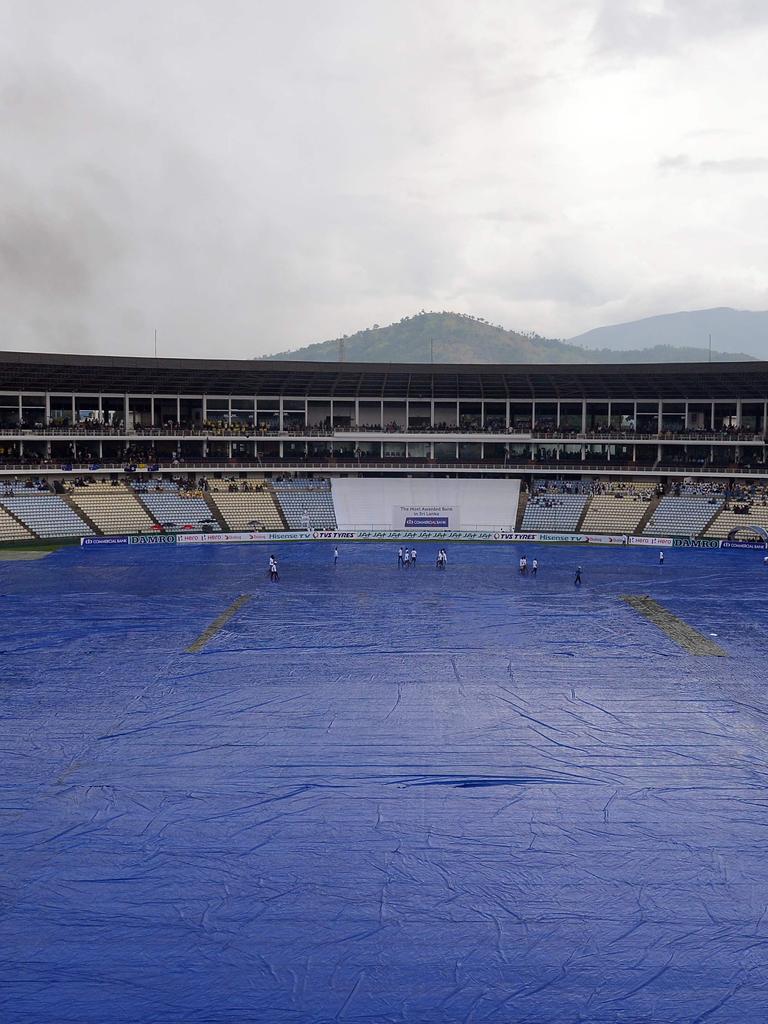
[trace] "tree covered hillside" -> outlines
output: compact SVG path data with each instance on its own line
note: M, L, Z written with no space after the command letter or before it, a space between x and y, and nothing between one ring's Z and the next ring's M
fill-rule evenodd
M275 354L266 358L308 361L338 361L341 357L350 362L395 362L428 363L432 356L435 363L528 363L663 362L707 361L708 353L705 349L659 346L641 350L621 351L586 349L574 344L508 330L480 318L449 312L422 312L387 326L374 326L351 335L314 344L295 350ZM750 357L712 352L712 359L729 361Z

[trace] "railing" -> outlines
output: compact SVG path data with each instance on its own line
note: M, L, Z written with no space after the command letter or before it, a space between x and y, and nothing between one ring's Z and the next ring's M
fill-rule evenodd
M212 427L198 428L173 426L119 427L74 425L58 427L48 425L39 427L0 427L0 436L25 438L109 440L146 437L178 439L252 441L263 439L285 439L312 438L349 440L349 434L380 435L382 441L396 437L415 435L426 438L449 437L455 441L460 436L481 436L485 439L499 438L506 442L516 438L522 441L547 441L611 443L615 440L673 442L765 443L767 436L765 432L731 431L666 431L652 433L605 428L589 431L573 431L562 428L492 428L479 426L447 427L370 427L366 426L306 427L276 429L253 427Z
M140 461L79 461L65 462L61 460L37 461L0 461L0 473L17 472L47 474L74 473L83 474L98 473L175 472L179 471L214 472L253 471L274 473L289 472L309 473L314 472L403 471L417 470L441 472L482 472L526 474L549 473L554 474L613 473L649 475L725 474L735 476L747 474L768 475L768 463L735 463L724 465L682 462L668 463L646 463L600 460L549 461L482 460L437 460L394 457L390 459L320 459L309 457L303 460L271 458L255 459L228 459L211 456L206 459Z

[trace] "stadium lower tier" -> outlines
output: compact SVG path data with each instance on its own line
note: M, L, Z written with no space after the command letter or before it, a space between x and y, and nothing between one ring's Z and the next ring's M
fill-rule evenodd
M162 478L143 475L139 478L61 478L51 482L32 477L0 482L0 543L89 536L194 531L366 530L419 529L482 530L724 539L738 529L768 529L768 489L746 481L670 482L581 480L383 477L351 478Z

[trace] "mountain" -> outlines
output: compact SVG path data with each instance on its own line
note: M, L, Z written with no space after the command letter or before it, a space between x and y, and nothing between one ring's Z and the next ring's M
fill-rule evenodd
M309 361L323 361L376 362L447 363L569 363L578 364L600 362L624 363L639 362L684 362L705 361L709 358L706 346L683 348L670 344L659 344L640 350L587 349L581 345L508 330L479 318L448 312L423 312L383 327L377 325L340 339L334 339L266 357L270 359ZM751 358L744 355L712 351L712 359L718 361L731 361Z
M645 348L657 345L708 349L708 339L711 334L713 347L725 353L736 354L748 353L754 357L765 358L768 354L768 312L737 310L725 307L676 312L593 329L569 339L569 343L592 349L608 348L620 351Z

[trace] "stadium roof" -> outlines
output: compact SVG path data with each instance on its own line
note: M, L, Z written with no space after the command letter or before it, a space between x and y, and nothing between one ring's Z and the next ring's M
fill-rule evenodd
M8 352L0 352L0 391L179 395L253 395L320 398L329 397L370 399L505 400L632 399L765 400L768 396L768 362L558 365L503 364L499 365L299 362L295 361L142 358Z

